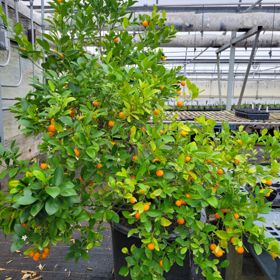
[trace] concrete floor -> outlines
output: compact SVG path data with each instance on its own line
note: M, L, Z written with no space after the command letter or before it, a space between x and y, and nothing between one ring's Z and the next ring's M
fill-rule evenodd
M107 280L112 279L112 275L113 265L110 232L109 230L105 235L103 246L95 249L90 252L90 261L81 261L78 263L71 261L66 261L64 258L68 247L64 245L59 245L51 249L50 255L48 259L40 263L36 263L28 257L24 257L21 252L15 253L10 253L10 241L0 234L0 280L13 280L30 279L37 280L41 279L50 280L68 280L77 279L82 280L86 279L97 280ZM267 279L260 270L251 255L247 254L244 256L243 267L243 276L238 280L263 280Z

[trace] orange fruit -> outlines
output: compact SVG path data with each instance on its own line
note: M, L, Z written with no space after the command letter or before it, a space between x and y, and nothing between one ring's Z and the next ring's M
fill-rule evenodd
M239 214L238 213L234 213L234 218L237 219L239 218Z
M54 124L50 124L52 125L49 125L47 129L49 133L50 132L55 133L56 131L55 125Z
M130 200L129 200L131 204L135 204L137 201L138 200L134 197L131 197Z
M157 177L161 177L164 176L164 171L160 169L156 171L156 175Z
M270 254L273 260L275 260L278 256L278 254L274 253L272 253Z
M48 256L48 254L42 253L41 258L42 259L46 259Z
M213 161L210 159L206 159L206 163L211 164Z
M112 120L111 119L108 123L108 125L111 129L114 125L116 123Z
M235 237L231 237L230 242L232 243L230 244L234 244L235 240Z
M186 137L188 135L188 131L184 130L183 129L180 133L180 134L182 137Z
M218 175L223 175L224 173L223 169L218 169L217 172Z
M185 86L186 85L186 81L184 80L183 80L180 82L181 86Z
M222 207L221 212L225 214L226 213L228 212L228 209L224 208L223 209Z
M160 109L155 109L153 113L155 115L153 116L158 116L160 113Z
M115 37L113 40L114 43L118 44L120 42L120 38L119 37Z
M149 26L149 22L146 20L145 19L142 23L142 24L145 28Z
M221 249L219 249L215 252L215 256L218 257L222 257L224 253L225 252Z
M236 246L235 249L238 254L243 254L244 252L245 251L243 246Z
M132 161L136 161L137 159L137 155L133 155L132 157Z
M138 211L135 215L135 217L138 221L139 220L141 215L140 214Z
M150 209L150 205L148 204L144 204L144 211L146 212Z
M184 205L185 205L187 204L188 203L183 200L181 200L181 204Z
M180 200L178 200L175 202L176 206L180 207L182 205L182 201Z
M220 219L221 217L218 213L214 213L216 214L214 215L216 219Z
M27 255L33 258L35 253L32 251Z
M146 128L145 127L141 127L141 130L143 133L146 132Z
M35 261L39 261L40 257L41 256L39 252L36 252L33 256L33 260Z
M215 187L211 187L213 192L216 193L217 192L217 188Z
M71 108L69 111L70 117L73 118L75 117L76 113L76 109L75 108Z
M132 179L136 179L136 176L135 175L131 175L130 178Z
M100 163L98 163L96 166L97 169L100 169L104 166Z
M239 159L235 159L234 161L235 165L239 165L240 164L240 160Z
M178 101L177 104L178 107L183 107L184 106L184 102L182 101Z
M54 132L49 132L48 134L50 138L52 138L54 134Z
M23 228L27 228L28 225L26 223L22 223L21 225Z
M187 193L185 196L187 197L185 198L191 198L191 195Z
M181 225L185 224L185 220L182 218L178 218L177 221L178 224Z
M186 163L191 161L191 157L190 156L186 156L185 159L185 161Z
M76 147L75 146L74 151L76 157L80 157L80 150Z
M57 0L57 3L60 4L64 1L62 0Z
M48 168L48 164L46 163L41 163L40 166L41 169L47 169Z
M125 119L126 116L125 116L124 112L119 112L119 118L121 119Z
M96 101L94 101L93 100L92 105L97 108L98 107L100 106L100 102Z
M152 160L153 163L160 162L160 159L157 157Z
M160 267L163 267L163 260L161 259L159 263Z
M155 247L154 243L149 243L147 246L147 248L151 251L152 251L156 248Z
M210 250L213 251L217 248L217 245L213 243L211 244L210 245Z
M271 179L267 180L266 179L265 184L271 186L273 183Z

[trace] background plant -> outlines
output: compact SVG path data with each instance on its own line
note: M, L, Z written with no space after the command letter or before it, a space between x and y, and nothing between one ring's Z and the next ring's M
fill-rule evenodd
M13 145L10 151L1 150L1 158L7 169L1 175L9 177L8 192L2 193L0 223L5 233L13 233L12 251L27 245L25 253L35 260L47 257L50 246L62 241L71 245L68 256L76 259L88 257L88 251L102 242L102 222L122 223L130 227L129 235L136 234L141 238L142 246L122 249L127 256L127 266L122 268L120 273L124 275L130 274L132 279L164 279L163 275L175 262L181 265L187 253L192 252L195 261L207 279L222 279L217 265L225 266L227 262L220 262L220 258L228 248L230 240L241 254L244 235L254 245L256 252L260 253L263 247L275 257L279 252L278 243L272 239L265 238L263 229L254 224L261 213L267 213L270 208L263 198L269 195L271 180L279 174L279 132L275 131L273 137L264 130L261 136L244 132L242 127L236 132L231 132L228 125L224 124L222 132L214 133L215 121L200 118L193 124L178 123L174 120L165 124L166 115L164 111L166 101L172 97L180 101L178 91L185 86L191 98L198 96L199 89L189 80L178 74L180 68L166 69L163 64L165 58L160 46L174 37L175 33L174 27L165 25L165 13L159 14L154 10L152 14L134 17L126 12L134 1L95 0L51 2L55 10L54 16L49 22L50 31L37 41L34 49L23 34L21 25L14 26L16 38L23 56L30 58L44 71L44 82L37 78L33 83L33 90L12 108L25 134L43 134L40 149L43 156L39 163L19 161ZM266 158L271 164L267 166L257 165L259 150L267 151ZM206 221L201 221L201 213L206 208ZM239 188L246 184L251 186L248 192ZM172 243L169 239L172 233L178 234ZM73 243L73 234L78 231L80 235ZM95 46L90 53L86 47Z

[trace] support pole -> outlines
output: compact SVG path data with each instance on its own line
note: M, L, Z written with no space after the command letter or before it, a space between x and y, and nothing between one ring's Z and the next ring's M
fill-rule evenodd
M222 97L221 86L221 82L220 67L220 55L221 54L217 53L217 67L218 81L218 85L219 101L219 105L222 105Z
M238 103L238 107L240 107L244 94L246 86L248 79L249 74L251 69L252 62L254 58L256 51L256 47L257 49L258 42L260 31L260 29L256 35L255 40L255 42L251 52L250 59L248 63L247 69L245 75L244 80L241 91Z
M4 144L4 125L3 110L2 95L2 87L0 83L0 143Z
M232 106L232 102L234 95L234 69L235 51L235 46L232 45L230 51L230 57L229 68L228 77L227 92L226 109L229 110L230 110ZM233 30L231 39L233 40L236 36L236 32L234 31Z

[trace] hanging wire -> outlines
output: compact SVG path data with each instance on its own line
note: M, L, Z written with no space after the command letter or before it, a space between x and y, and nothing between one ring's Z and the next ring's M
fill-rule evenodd
M272 45L274 33L275 23L275 18L276 6L274 3L274 8L273 19L272 32L271 41L271 45L269 53L269 56L271 59L272 55Z

